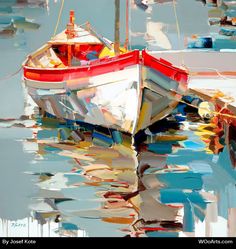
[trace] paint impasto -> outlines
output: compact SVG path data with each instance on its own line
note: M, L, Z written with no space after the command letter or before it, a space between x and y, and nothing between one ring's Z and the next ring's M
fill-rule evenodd
M236 237L236 187L236 100L235 90L236 6L235 1L163 0L83 0L79 1L51 0L0 1L0 92L1 96L0 119L0 237Z

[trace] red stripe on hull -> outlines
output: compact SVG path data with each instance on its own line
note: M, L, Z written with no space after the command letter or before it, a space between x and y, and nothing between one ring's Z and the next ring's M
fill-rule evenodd
M144 66L147 66L160 72L166 76L178 82L187 83L188 79L188 74L186 71L179 68L175 67L170 63L162 58L158 59L149 54L144 50L142 52L143 62Z
M75 79L95 76L115 71L123 70L126 67L134 65L139 63L139 52L140 51L136 50L131 52L114 57L110 58L104 58L99 60L91 61L88 66L70 67L71 68L59 69L54 68L50 69L41 69L26 67L24 67L24 77L31 80L50 82L60 82Z
M162 59L158 59L149 54L145 51L142 51L142 61L140 58L139 50L135 50L118 56L91 61L90 60L89 65L59 69L55 68L47 68L43 69L35 68L31 68L24 65L24 77L30 80L33 80L45 82L61 82L76 79L90 77L112 72L122 70L127 67L139 64L149 67L178 82L187 84L188 78L188 74L185 70L175 67L170 63Z

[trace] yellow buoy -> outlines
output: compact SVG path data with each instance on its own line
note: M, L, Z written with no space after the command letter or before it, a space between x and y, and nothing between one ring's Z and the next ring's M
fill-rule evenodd
M204 101L205 102L201 102L198 107L198 113L202 119L209 119L213 118L215 110L215 108L214 104L210 102Z

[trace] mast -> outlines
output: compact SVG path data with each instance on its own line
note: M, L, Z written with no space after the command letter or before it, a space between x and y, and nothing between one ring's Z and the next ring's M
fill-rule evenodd
M120 0L115 0L115 41L114 46L115 54L118 55L120 54Z
M70 17L68 25L67 23L67 28L65 32L67 36L67 40L74 39L72 38L76 37L75 25L74 20L75 22L74 10L70 10ZM67 53L68 61L68 66L71 66L72 52L72 48L71 44L68 44L68 49Z
M126 0L126 36L125 40L124 47L127 51L128 48L129 42L129 0Z

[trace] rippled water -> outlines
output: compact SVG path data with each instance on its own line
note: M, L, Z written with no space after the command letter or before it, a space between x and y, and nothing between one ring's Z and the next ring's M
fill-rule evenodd
M59 142L57 136L57 129L38 122L34 124L32 119L23 121L1 122L1 165L3 174L1 174L1 196L3 205L1 207L1 235L6 236L142 236L235 236L235 227L233 222L235 214L236 195L235 191L235 171L231 163L229 151L221 139L220 154L213 154L209 148L211 142L207 141L207 137L218 137L211 125L197 122L186 121L179 123L171 121L166 121L167 131L159 133L138 144L135 150L128 138L125 144L117 144L109 148L95 145L92 141L91 134L87 131L85 141L74 144L74 142ZM175 138L172 142L158 141L161 137L174 134Z

